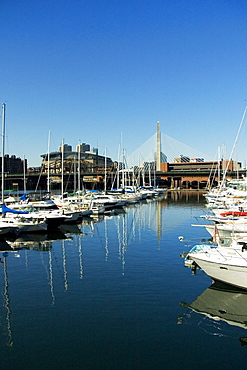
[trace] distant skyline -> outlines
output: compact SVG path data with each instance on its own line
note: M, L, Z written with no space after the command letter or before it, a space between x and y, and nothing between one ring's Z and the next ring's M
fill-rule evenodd
M40 166L41 155L47 152L49 130L51 134L50 151L57 151L63 140L74 148L81 141L99 149L99 154L104 155L105 148L109 157L117 161L120 142L129 156L156 132L156 123L160 120L161 132L215 159L218 146L225 146L226 159L231 152L247 101L247 45L247 5L246 1L218 0L187 0L157 0L152 2L147 0L100 0L43 1L35 2L30 0L10 1L3 0L0 5L1 17L1 52L0 65L1 69L0 102L6 104L6 136L5 153L27 159L29 166ZM247 158L246 141L246 119L232 158L245 164Z

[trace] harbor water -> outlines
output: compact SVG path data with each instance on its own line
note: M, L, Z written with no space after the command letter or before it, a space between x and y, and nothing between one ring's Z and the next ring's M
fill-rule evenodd
M48 235L27 235L15 240L1 241L0 286L1 292L0 321L1 369L178 369L244 369L247 350L245 345L247 314L247 293L228 290L225 286L218 289L208 289L213 281L200 269L194 275L190 268L185 267L180 254L189 250L192 246L210 238L205 229L191 226L199 216L205 212L205 201L201 192L174 192L167 195L126 208L125 212L94 219L84 219L82 223ZM241 304L234 306L237 298ZM219 300L217 308L211 307ZM240 305L244 308L237 312Z

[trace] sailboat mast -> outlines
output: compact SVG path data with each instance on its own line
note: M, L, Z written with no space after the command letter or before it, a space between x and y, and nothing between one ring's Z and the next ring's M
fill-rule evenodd
M2 205L4 202L4 162L5 144L5 111L6 105L4 102L2 105Z
M119 175L120 167L120 154L121 148L119 144L118 153L118 159L117 174L117 189L119 189L120 185L119 177L120 173Z
M61 171L62 171L61 178L61 186L62 198L63 200L64 186L64 175L63 177L64 173L64 139L62 139L62 156Z
M24 185L23 190L24 188L24 195L26 192L26 168L25 164L26 164L25 156L24 154L23 166L24 180Z
M74 155L74 194L76 191L76 158Z
M232 156L236 145L238 140L241 129L244 121L247 110L247 106L246 106L243 114L239 128L235 139L234 144L231 151L229 159L226 166L222 180L222 181L219 192L220 191L221 191L225 183L226 177L227 172L230 164L231 159L232 161Z
M80 191L81 189L80 190L81 183L80 176L81 162L80 164L81 160L81 155L80 157L81 151L81 143L79 139L78 148L79 148L78 151L78 193L80 196Z
M221 153L220 147L218 147L218 184L220 184L220 171L221 171L220 167Z
M106 189L107 175L107 159L106 154L107 156L106 150L107 150L105 147L105 172L104 187L104 192L106 195Z

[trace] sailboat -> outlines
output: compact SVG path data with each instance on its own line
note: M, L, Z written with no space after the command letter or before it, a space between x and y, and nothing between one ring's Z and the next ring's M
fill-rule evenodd
M4 102L2 105L2 175L2 182L1 180L2 186L2 193L1 191L2 197L2 204L4 204L4 155L5 147L4 149L5 141L5 113L6 105ZM9 225L3 222L2 223L2 219L0 219L0 237L9 233L14 234L18 231L18 227L17 229L16 225L9 224Z

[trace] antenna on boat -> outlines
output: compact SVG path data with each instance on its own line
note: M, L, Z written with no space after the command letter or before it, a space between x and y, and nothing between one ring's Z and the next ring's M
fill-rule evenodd
M47 158L47 191L49 195L50 189L50 136L51 132L49 129L48 136L48 141Z

